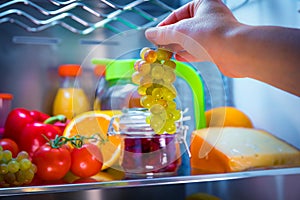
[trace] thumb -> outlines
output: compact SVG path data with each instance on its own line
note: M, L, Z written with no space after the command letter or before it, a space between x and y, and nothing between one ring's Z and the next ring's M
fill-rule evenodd
M178 43L173 41L176 41L176 34L174 34L174 30L172 27L172 25L165 25L167 26L156 27L150 28L146 30L145 35L148 40L153 43L157 45L167 45L173 43Z

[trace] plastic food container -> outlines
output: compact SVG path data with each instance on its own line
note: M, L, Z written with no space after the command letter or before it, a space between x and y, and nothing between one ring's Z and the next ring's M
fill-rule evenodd
M13 97L13 95L8 93L0 93L0 136L1 138L4 131L4 127L7 116L11 109L11 105Z
M182 150L181 146L185 147L185 150L188 150L185 138L188 127L183 125L179 120L177 124L177 132L174 134L155 134L152 128L146 122L146 118L149 114L148 110L143 108L139 109L124 109L121 115L117 115L112 118L108 131L108 135L118 135L122 138L120 165L124 171L126 178L145 178L160 177L176 175L177 171L181 164L181 160ZM119 130L116 130L112 125L116 120L119 125Z

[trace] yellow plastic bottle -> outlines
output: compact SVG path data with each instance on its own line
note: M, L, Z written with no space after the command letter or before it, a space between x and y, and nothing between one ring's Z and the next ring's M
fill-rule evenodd
M61 82L60 87L57 92L53 105L53 115L64 114L68 119L72 119L75 116L79 114L90 110L90 104L87 96L82 87L81 89L79 76L81 75L81 69L80 65L72 64L67 64L65 65L61 65L58 69L58 73L62 78Z

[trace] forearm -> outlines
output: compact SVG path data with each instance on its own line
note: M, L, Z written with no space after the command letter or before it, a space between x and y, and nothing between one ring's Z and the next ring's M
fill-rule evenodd
M221 45L222 52L220 55L215 57L216 64L223 67L237 77L247 77L257 79L279 88L283 89L296 95L300 96L300 46L300 31L295 29L268 26L262 27L256 27L244 25L240 25L235 28L225 33Z

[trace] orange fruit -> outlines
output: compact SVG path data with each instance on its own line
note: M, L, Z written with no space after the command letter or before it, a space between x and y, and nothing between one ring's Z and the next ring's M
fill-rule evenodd
M117 163L119 159L121 150L121 139L118 135L108 136L107 133L111 119L111 116L100 111L89 111L80 114L76 116L69 122L64 131L63 136L70 138L78 134L87 137L91 137L93 136L97 138L96 140L88 140L97 145L100 149L102 153L103 159L103 163L102 170L106 169ZM114 123L114 126L117 127L117 123Z
M253 128L253 124L249 116L247 115L242 111L234 107L216 107L218 108L213 108L205 112L206 124L207 127L238 127Z

